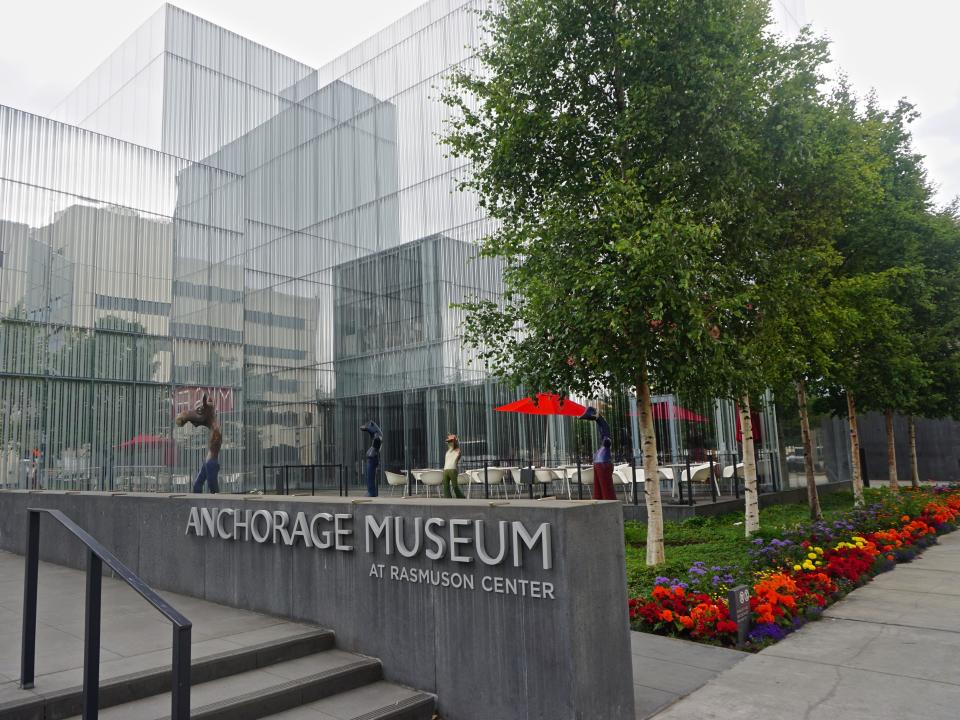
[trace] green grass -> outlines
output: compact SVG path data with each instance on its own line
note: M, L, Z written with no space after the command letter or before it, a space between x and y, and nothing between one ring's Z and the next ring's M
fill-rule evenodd
M664 522L664 531L666 563L650 568L645 563L646 524L628 521L625 525L626 560L628 589L631 596L650 594L657 576L686 579L688 569L695 561L702 561L710 565L739 568L745 571L749 568L749 541L744 537L743 516L743 511L715 517L695 517L679 522ZM809 521L808 507L805 502L770 506L761 510L761 537L776 537L784 530ZM830 520L853 507L852 492L834 492L820 496L824 519Z

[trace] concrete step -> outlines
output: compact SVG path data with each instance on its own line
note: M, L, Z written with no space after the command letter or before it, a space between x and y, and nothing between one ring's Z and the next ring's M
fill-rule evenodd
M311 703L329 696L363 687L382 679L382 670L379 660L352 653L331 649L296 659L283 661L196 684L191 688L191 719L196 720L250 720ZM99 713L100 720L153 720L169 717L171 695L165 692L103 709ZM70 720L81 720L79 714Z
M380 681L366 686L335 695L304 706L266 716L270 720L431 720L435 707L435 699L432 695L407 688L384 681Z
M191 666L191 678L193 686L286 661L294 660L333 648L335 643L334 633L324 629L318 629L194 659ZM24 698L0 703L0 720L57 720L79 714L82 709L82 687L76 686L48 693L26 693ZM171 671L169 661L164 666L102 680L100 686L100 703L102 709L170 691L171 683ZM41 681L38 691L44 686Z

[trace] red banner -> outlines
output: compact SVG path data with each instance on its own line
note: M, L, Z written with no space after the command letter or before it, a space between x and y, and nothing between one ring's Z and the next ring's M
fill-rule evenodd
M173 406L173 416L175 417L182 411L194 409L205 393L212 401L218 414L233 412L234 408L234 388L212 387L180 387L175 392Z

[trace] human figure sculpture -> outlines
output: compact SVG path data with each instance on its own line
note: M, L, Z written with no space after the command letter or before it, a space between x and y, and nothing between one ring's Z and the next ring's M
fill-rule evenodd
M443 473L443 496L446 498L454 497L463 499L464 495L459 486L458 478L459 474L458 467L462 453L457 436L454 434L449 434L446 439L447 446L448 448L446 452Z
M177 426L181 427L188 422L196 426L203 426L209 428L211 432L208 444L208 454L198 473L193 485L193 493L202 493L205 481L211 493L219 493L218 478L220 467L218 458L222 442L222 435L213 402L208 402L208 394L203 394L201 401L197 403L194 409L185 411L179 414L175 421Z
M360 430L368 433L371 437L372 443L366 454L365 479L367 487L367 497L378 497L377 472L379 461L379 454L383 439L383 435L381 429L374 421L370 420L366 424L361 426Z
M588 407L580 419L596 422L601 439L601 443L593 458L594 479L593 494L594 499L609 500L616 500L612 477L614 468L611 450L612 443L609 426L607 422L594 407Z

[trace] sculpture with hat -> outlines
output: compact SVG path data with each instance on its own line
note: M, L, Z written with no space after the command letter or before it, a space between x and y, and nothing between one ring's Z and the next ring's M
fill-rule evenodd
M458 478L459 473L458 468L459 463L462 453L457 436L451 433L446 437L447 449L444 462L443 477L443 496L447 498L455 497L463 499L465 497L459 487Z

